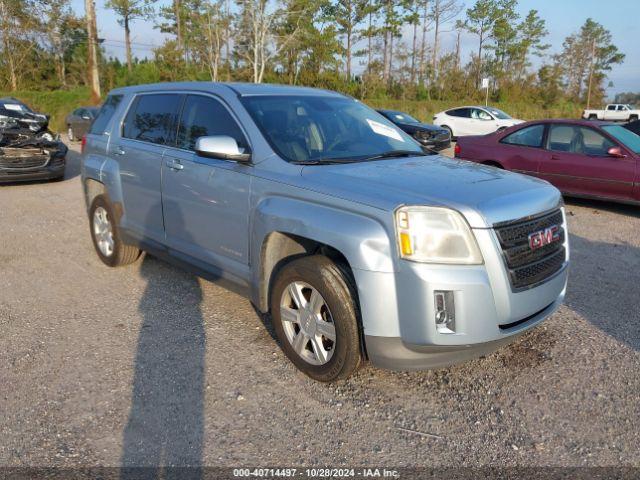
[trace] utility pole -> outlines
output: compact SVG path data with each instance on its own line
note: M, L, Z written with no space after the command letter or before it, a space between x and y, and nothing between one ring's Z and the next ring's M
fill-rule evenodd
M88 58L87 65L89 82L91 89L91 99L94 104L98 104L101 99L101 95L97 56L97 47L98 43L97 32L97 27L95 9L95 5L93 0L85 0L85 4L88 39Z
M596 41L595 36L592 42L590 68L588 84L587 105L586 109L590 109L590 104L592 88L592 80L594 71L594 67L596 48Z

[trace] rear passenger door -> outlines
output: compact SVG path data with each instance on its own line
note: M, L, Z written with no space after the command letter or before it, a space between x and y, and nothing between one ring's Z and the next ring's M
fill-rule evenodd
M164 219L168 245L173 249L218 267L241 278L246 277L248 269L249 223L249 201L252 166L229 160L200 157L193 151L198 137L217 135L227 135L233 137L240 147L248 151L249 145L245 134L234 117L224 104L215 97L204 94L188 94L185 99L180 118L175 148L168 148L164 155L162 180Z
M121 129L117 129L109 147L110 157L118 162L121 188L124 201L122 218L120 222L121 226L140 237L163 243L165 238L162 212L161 193L161 176L162 158L166 144L174 144L178 111L182 96L175 93L147 93L137 95L133 100L126 115Z
M518 129L500 140L502 147L496 151L496 155L502 158L495 158L507 169L534 176L538 176L541 163L548 154L543 148L543 142L545 130L545 124L537 124Z

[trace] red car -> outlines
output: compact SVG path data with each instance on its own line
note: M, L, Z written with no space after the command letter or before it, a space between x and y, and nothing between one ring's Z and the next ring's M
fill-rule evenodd
M520 124L499 132L483 136L459 137L455 150L455 157L535 176L547 180L568 195L607 199L640 204L640 137L619 124L581 120L541 120Z

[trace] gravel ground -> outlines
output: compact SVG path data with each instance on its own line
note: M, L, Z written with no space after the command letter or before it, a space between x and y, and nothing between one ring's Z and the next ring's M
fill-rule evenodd
M567 302L557 314L513 344L483 359L446 369L416 373L393 373L365 366L352 379L332 386L312 382L287 362L264 323L246 299L149 256L130 267L109 270L99 262L90 241L79 180L77 153L70 152L69 176L64 182L1 186L0 195L0 466L61 466L199 464L221 466L363 465L396 466L640 466L640 402L640 310L637 305L640 276L640 208L568 199L573 261Z

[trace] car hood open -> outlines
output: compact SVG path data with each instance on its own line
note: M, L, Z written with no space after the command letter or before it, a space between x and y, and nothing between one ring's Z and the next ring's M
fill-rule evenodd
M525 217L556 208L561 201L560 192L546 181L466 161L438 156L424 156L347 164L307 166L302 169L303 182L311 189L316 185L329 194L386 210L392 210L402 205L420 205L443 206L455 209L463 213L473 228L486 228L496 223Z

